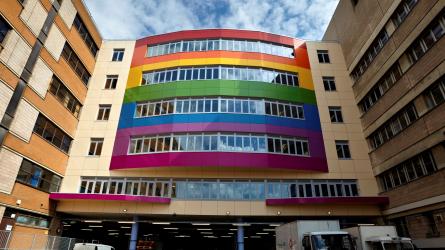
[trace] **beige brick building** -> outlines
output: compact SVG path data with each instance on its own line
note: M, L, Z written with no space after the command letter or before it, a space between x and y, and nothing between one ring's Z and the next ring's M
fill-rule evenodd
M361 111L360 116L362 126L369 148L368 152L374 172L379 184L379 194L389 197L390 203L382 210L386 222L397 226L399 233L413 238L419 247L428 248L445 246L444 230L445 202L445 141L445 106L443 102L445 95L444 71L445 59L443 34L445 34L444 1L425 1L419 0L379 1L340 1L323 39L330 41L338 41L342 48L348 71L353 82L352 87L357 105Z
M87 94L89 79L95 65L97 52L102 40L86 8L81 0L28 0L24 1L6 0L0 2L0 120L0 215L1 221L0 230L12 230L18 233L55 235L60 233L54 202L49 200L49 193L59 190L67 165L71 141L75 137L79 116ZM27 248L31 240L22 236L8 247Z

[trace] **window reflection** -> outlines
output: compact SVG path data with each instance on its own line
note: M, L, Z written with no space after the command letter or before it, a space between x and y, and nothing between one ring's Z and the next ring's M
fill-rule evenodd
M294 49L290 47L259 41L236 40L222 39L207 39L203 40L179 41L164 44L152 45L148 46L147 51L147 56L151 57L175 53L184 52L204 51L221 50L235 51L252 52L256 52L291 58L294 58Z
M124 194L145 196L168 197L179 199L210 200L263 200L267 198L318 197L332 197L359 196L359 190L355 180L323 180L319 179L313 180L306 179L296 180L250 180L246 179L242 180L218 179L197 180L193 179L186 180L182 179L158 179L136 178L120 178L86 177L81 180L80 193Z
M249 114L268 115L299 119L304 119L304 106L301 104L288 103L266 100L244 99L216 97L214 98L209 98L193 99L195 98L185 99L162 100L160 101L139 103L136 105L135 116L137 118L173 114L196 113L232 113Z
M299 87L299 82L298 73L290 72L283 72L275 70L262 68L233 67L225 66L207 66L205 67L177 68L172 69L143 72L141 80L141 85L146 85L155 84L178 81L197 80L210 80L214 79L229 80L256 81Z
M210 134L204 133L202 134L187 134L177 135L179 134L145 136L135 137L130 139L129 154L169 152L186 151L209 151L232 152L266 152L290 155L309 156L309 151L308 140L303 138L281 137L272 137L267 135L245 134L238 134L218 133Z

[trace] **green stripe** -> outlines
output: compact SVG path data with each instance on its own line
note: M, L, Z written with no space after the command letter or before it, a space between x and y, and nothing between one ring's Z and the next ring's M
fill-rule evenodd
M273 99L311 104L316 104L316 99L314 91L303 88L293 87L283 85L271 84L262 82L227 80L200 80L198 81L179 81L168 83L134 87L126 90L124 99L124 103L180 97L199 96L232 96Z

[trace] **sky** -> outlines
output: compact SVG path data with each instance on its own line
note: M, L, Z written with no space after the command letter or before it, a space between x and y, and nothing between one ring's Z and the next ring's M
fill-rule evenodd
M339 0L84 0L104 39L138 39L146 36L190 29L215 28L229 28L255 30L274 33L309 40L320 40L323 35L337 5Z

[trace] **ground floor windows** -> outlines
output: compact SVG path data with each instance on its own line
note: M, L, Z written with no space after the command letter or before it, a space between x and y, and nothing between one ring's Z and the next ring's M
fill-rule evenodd
M445 209L439 209L437 210L432 210L424 212L396 218L389 220L389 224L395 225L400 236L406 237L410 237L414 239L429 238L441 237L445 231Z
M358 186L355 180L246 180L214 179L157 179L135 178L92 178L84 177L81 182L80 193L116 194L139 195L143 196L168 197L179 199L220 200L263 200L269 198L295 198L328 197L344 197L359 196L359 191Z
M207 151L230 152L245 152L272 153L303 156L310 156L309 149L309 143L307 139L301 138L289 137L271 136L262 134L206 133L193 134L188 133L186 134L178 134L158 135L142 136L131 138L130 141L129 154L141 154L167 152L186 152Z
M155 101L139 103L136 106L135 118L138 118L165 115L174 114L207 113L229 113L252 114L277 116L282 117L298 119L304 119L304 109L302 104L296 104L267 100L229 98L219 97L201 98L177 99Z
M21 214L16 217L16 223L25 225L30 226L34 226L38 227L49 228L49 224L50 222L49 220L45 218L29 216L30 215L28 215Z
M4 217L3 218L6 223L13 223L13 222L9 220L15 220L15 224L22 225L30 227L49 228L51 218L49 217L34 213L16 209L7 207L4 213ZM0 242L2 242L1 239Z

